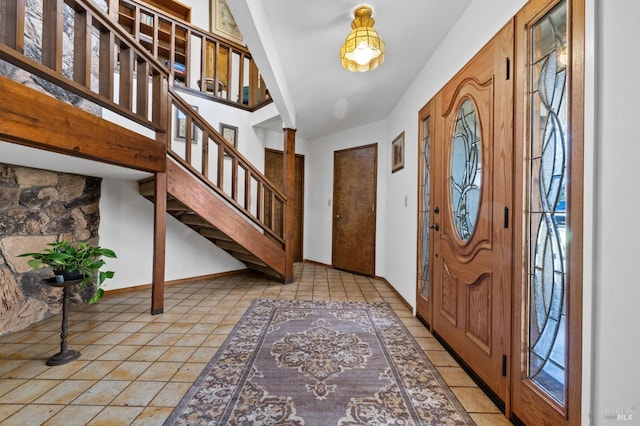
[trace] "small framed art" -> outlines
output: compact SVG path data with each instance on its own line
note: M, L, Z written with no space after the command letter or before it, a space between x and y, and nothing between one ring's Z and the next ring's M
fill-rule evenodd
M238 129L237 127L222 123L220 123L220 133L224 139L228 141L233 147L237 149L238 145Z
M391 155L392 161L392 165L391 169L392 173L402 169L404 166L404 130L392 142L392 151Z

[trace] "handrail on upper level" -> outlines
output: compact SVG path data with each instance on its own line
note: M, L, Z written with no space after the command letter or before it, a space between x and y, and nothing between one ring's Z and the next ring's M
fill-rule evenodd
M79 0L43 1L42 32L39 45L33 37L26 37L25 18L26 1L20 0L2 0L2 25L0 31L0 58L37 76L52 82L57 85L154 131L166 131L166 102L169 72L154 56L140 46L138 42L111 19L108 14L90 1ZM115 58L119 58L118 91L115 90ZM67 45L65 35L71 35ZM64 34L70 26L73 30Z
M240 153L190 105L174 90L170 87L169 96L174 120L170 121L168 152L172 157L256 225L269 235L284 248L284 219L287 197L278 189L248 160Z
M249 50L244 46L196 27L179 18L138 0L118 0L118 22L167 66L174 82L174 87L182 86L199 91L215 100L243 109L254 110L270 102L270 95Z

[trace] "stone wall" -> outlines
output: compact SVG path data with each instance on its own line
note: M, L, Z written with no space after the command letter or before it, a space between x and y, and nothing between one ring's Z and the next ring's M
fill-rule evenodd
M98 245L99 206L101 179L10 165L0 163L0 335L19 330L61 311L60 301L62 290L42 284L43 279L53 276L50 268L33 270L27 265L28 259L15 257L20 253L41 251L47 243L65 240L86 242ZM70 303L84 303L94 290L89 288L81 294L74 293Z

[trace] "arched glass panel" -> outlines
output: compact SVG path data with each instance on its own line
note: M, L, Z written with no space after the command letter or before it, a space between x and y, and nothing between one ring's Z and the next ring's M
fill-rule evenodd
M532 381L561 404L566 404L566 347L567 343L565 282L566 278L567 226L567 215L565 193L569 188L567 177L567 112L566 108L567 86L567 3L563 2L547 14L532 28L530 77L531 81L531 128L529 200L529 238L531 250L529 264L529 316L528 332L529 358L528 375Z
M456 230L460 239L467 242L473 233L478 219L482 173L481 142L480 125L475 106L471 100L465 99L459 109L452 138L450 170L451 209Z

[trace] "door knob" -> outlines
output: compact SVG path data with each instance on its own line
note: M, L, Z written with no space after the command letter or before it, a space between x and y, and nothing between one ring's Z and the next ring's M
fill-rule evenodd
M434 229L435 231L439 231L439 224L437 223L433 223L435 224L429 225L430 230L431 229Z
M336 218L340 218L340 215L338 214L336 214Z

